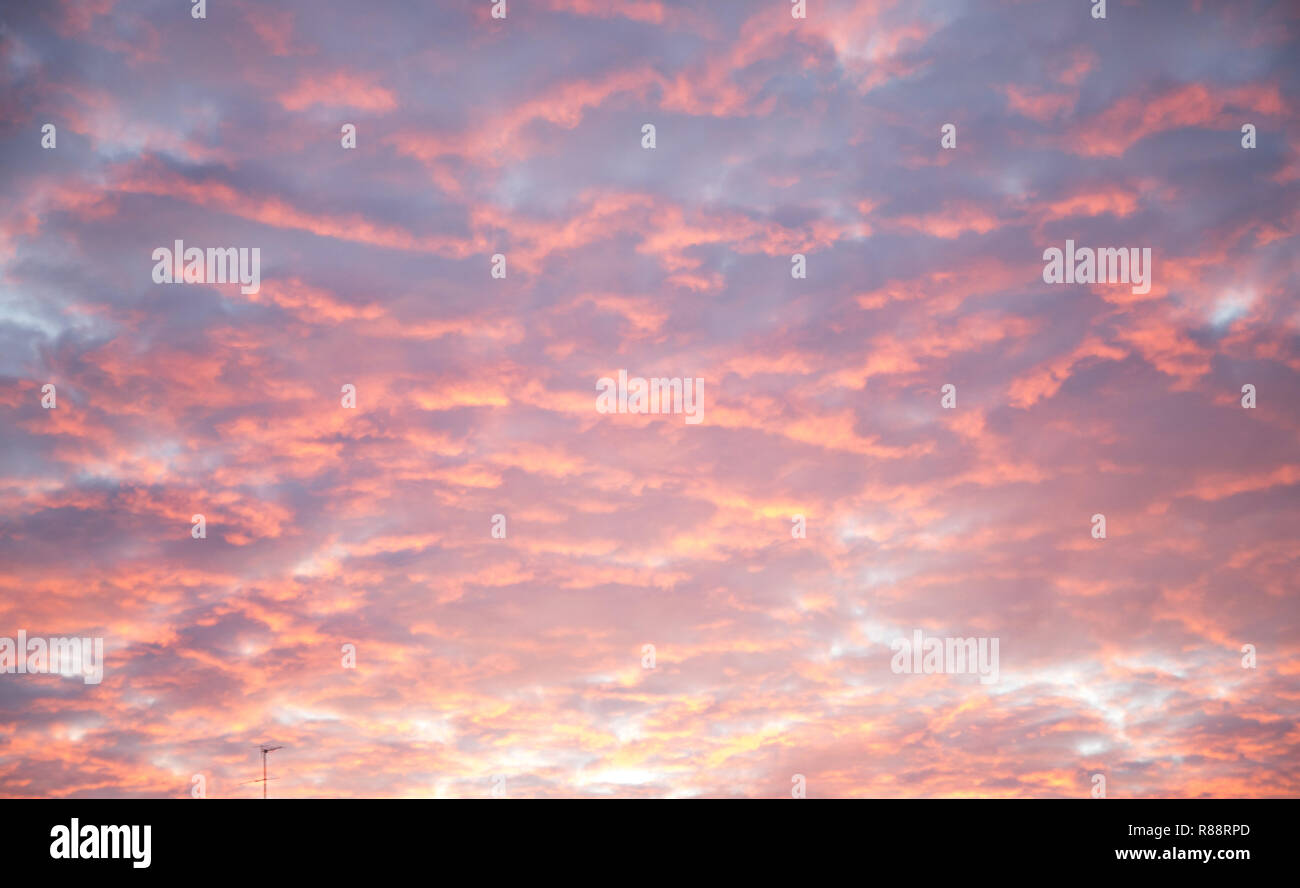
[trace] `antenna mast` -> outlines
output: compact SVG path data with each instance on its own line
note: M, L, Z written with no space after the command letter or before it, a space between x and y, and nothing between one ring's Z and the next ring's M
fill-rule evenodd
M269 753L284 748L279 745L273 746L264 744L259 747L261 751L263 776L260 781L256 780L249 782L261 782L263 785L263 798L267 799L267 785L268 781L267 772L267 761Z

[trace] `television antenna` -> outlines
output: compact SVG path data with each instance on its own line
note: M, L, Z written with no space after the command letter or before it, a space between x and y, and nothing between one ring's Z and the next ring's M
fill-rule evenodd
M240 785L245 785L255 783L261 783L263 787L263 798L267 799L267 783L271 780L280 778L269 778L267 775L267 761L269 753L284 748L284 745L272 745L263 743L257 745L261 752L262 766L263 776L259 779L247 781Z

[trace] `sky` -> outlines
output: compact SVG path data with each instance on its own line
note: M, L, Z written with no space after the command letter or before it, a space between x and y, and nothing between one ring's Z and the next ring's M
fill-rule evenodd
M0 2L0 637L102 638L103 678L0 671L0 796L257 798L260 743L271 742L272 797L1062 797L1300 796L1300 301L1300 7L1288 2L1181 3L1068 1L810 0L801 19L786 0L509 0L501 19L490 1L207 0L204 19L179 0ZM260 283L157 283L154 251L180 239L187 247L258 249ZM1045 250L1077 247L1150 250L1149 289L1121 282L1047 283ZM699 416L598 410L598 380L627 376L699 380ZM899 669L896 639L997 639L997 675Z

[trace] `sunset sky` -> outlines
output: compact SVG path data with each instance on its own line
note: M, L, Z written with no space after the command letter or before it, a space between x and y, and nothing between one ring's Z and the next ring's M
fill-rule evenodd
M1098 20L1089 0L807 0L807 19L792 19L789 0L508 0L508 17L494 21L491 0L209 0L199 20L186 0L0 2L0 636L103 637L103 683L50 674L0 674L0 796L189 797L198 774L209 798L261 796L258 742L273 741L271 796L534 797L790 797L795 774L819 797L1088 797L1101 773L1109 797L1300 796L1300 7L1291 2L1111 2ZM891 642L913 634L1000 639L999 677L895 674ZM598 412L596 381L618 375L703 378L703 419ZM226 283L154 284L154 249L185 245L260 249L260 291ZM1076 245L1151 249L1153 285L1044 283L1043 251ZM792 254L806 255L807 279L792 278Z

